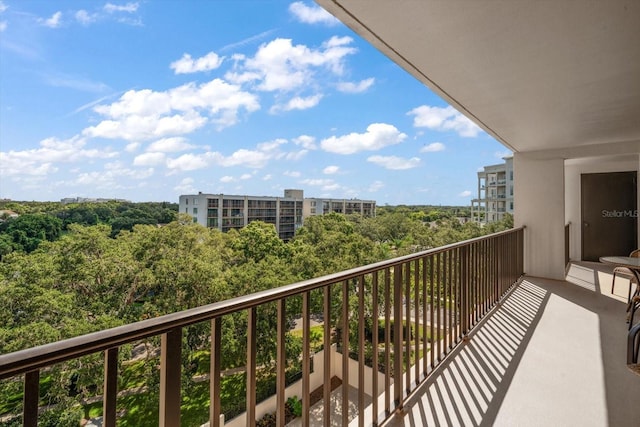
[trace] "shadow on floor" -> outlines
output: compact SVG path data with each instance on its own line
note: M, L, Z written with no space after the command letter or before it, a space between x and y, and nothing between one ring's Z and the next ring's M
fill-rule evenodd
M406 415L393 417L387 424L393 426L443 426L447 425L478 426L500 425L507 426L574 426L640 426L640 406L636 403L640 392L640 378L626 368L626 344L625 303L615 298L609 298L602 274L607 274L607 267L578 265L580 283L576 285L574 278L564 281L525 277L496 310L474 331L469 342L459 347L409 399L405 407Z

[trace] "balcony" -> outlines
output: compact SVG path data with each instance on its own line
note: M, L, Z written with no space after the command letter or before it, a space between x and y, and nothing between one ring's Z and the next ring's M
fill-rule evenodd
M24 377L24 426L38 425L40 374L56 363L80 359L87 354L104 353L103 415L103 426L115 426L120 411L117 386L123 363L118 361L119 349L127 343L150 337L160 337L160 425L180 426L183 329L199 323L211 324L210 426L222 425L220 409L221 331L222 317L246 311L251 326L247 332L246 413L231 421L232 425L251 425L267 411L256 399L256 320L258 310L268 304L277 304L277 345L275 410L279 425L284 425L284 405L289 392L285 385L285 361L286 301L302 297L302 378L297 387L302 397L302 425L348 424L356 419L358 424L421 425L455 424L460 425L536 425L543 416L546 425L635 425L640 418L640 407L630 404L626 397L640 394L640 379L626 368L625 283L618 283L613 297L609 295L611 271L594 262L571 266L565 282L522 276L524 229L517 229L274 289L14 353L0 355L0 379ZM321 295L324 338L323 348L351 348L351 358L346 352L311 354L309 342L312 294ZM311 413L312 360L314 375L321 377L322 398ZM351 386L352 393L336 394L330 389L331 379L336 373ZM369 311L378 314L377 333L366 334L364 325L372 323ZM372 375L368 365L386 367L379 375ZM336 328L346 331L336 343L331 337ZM330 309L337 296L340 303L337 312ZM356 310L346 302L355 297L358 302ZM374 347L370 361L363 356ZM404 340L417 334L422 339Z
M23 420L25 426L37 426L38 413L46 409L40 399L41 374L46 375L52 365L72 361L82 364L83 356L103 354L104 383L93 400L103 401L103 426L115 426L119 414L128 409L118 402L118 385L125 361L119 360L120 349L125 345L142 339L159 338L159 425L180 426L181 408L181 378L185 374L183 364L183 333L186 327L198 324L210 325L210 426L221 426L221 356L225 346L221 341L223 317L245 312L247 316L246 397L246 412L240 416L240 424L253 425L267 410L258 404L256 395L258 338L256 326L259 310L270 305L277 305L277 327L274 332L277 343L275 409L279 426L284 423L286 362L287 302L301 298L300 320L302 332L302 378L299 386L303 408L303 426L309 423L312 359L315 376L320 372L324 420L331 420L331 380L336 374L356 390L355 411L340 412L341 423L345 425L355 416L362 421L374 414L378 423L390 418L403 407L408 393L417 389L452 352L466 340L469 334L511 290L522 274L523 228L497 234L423 252L189 310L0 356L0 379L20 380L23 376ZM310 322L313 315L322 319L324 350L339 346L338 361L326 350L321 357L312 355L310 349ZM372 370L367 365L385 367L380 375L364 375ZM355 407L345 392L340 407ZM348 302L357 299L357 308ZM366 332L365 324L374 325Z

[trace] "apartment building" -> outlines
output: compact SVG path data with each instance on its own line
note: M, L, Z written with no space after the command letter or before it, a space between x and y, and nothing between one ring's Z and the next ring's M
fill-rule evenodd
M514 187L513 156L504 157L504 163L495 165L485 166L482 171L478 171L478 177L477 198L472 200L471 211L471 219L477 222L486 223L502 220L505 213L509 213L513 216L514 208Z
M305 199L303 190L287 189L282 197L212 194L183 195L179 196L179 212L191 215L196 223L212 228L216 228L225 232L233 228L239 229L251 222L258 220L275 225L277 231L281 239L288 241L294 236L297 229L302 226L305 217L333 212L348 214L357 213L367 216L375 216L375 201L350 199L331 199L313 198Z
M358 214L369 217L375 217L375 212L376 202L371 200L347 199L334 199L312 198L304 199L303 212L303 216L305 217L325 214L333 212L345 214Z

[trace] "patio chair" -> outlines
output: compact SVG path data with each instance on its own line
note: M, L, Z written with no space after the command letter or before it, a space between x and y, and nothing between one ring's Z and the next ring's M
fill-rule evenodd
M631 303L632 289L634 283L638 289L637 277L635 273L630 269L626 267L619 266L614 268L613 273L612 285L611 292L613 295L615 284L615 280L617 276L622 276L629 279L629 285L627 303L629 304ZM640 258L640 249L635 249L637 250L632 251L629 257ZM636 288L636 293L638 293Z

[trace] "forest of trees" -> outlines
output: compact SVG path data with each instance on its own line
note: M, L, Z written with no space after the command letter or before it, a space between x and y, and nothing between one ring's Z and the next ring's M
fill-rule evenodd
M170 204L123 204L114 203L75 206L5 207L21 214L18 218L4 220L0 228L0 354L137 321L303 280L513 227L511 218L483 227L471 222L461 223L453 211L404 207L380 207L376 218L333 214L308 218L290 242L280 241L273 225L255 221L241 230L225 233L198 225L189 216L179 216ZM79 363L56 367L47 373L43 403L54 403L49 420L41 420L41 425L77 425L79 416L87 416L90 404L80 409L77 402L95 395L101 381L101 358L92 355ZM238 315L223 319L223 369L240 366L244 362L246 347L246 316ZM185 337L185 365L196 364L207 345L209 330L198 325L186 329ZM0 382L0 418L15 411L19 404L20 382ZM266 364L273 358L275 344L267 339L259 342L259 363ZM158 383L157 371L151 362L138 367L146 384ZM258 328L273 330L275 314L261 313ZM123 359L132 358L133 345L121 352ZM288 353L295 354L300 343L292 339ZM8 417L5 425L19 424L19 419ZM187 378L183 387L199 387ZM138 425L140 419L133 419L121 425ZM145 345L154 348L158 344L150 340ZM148 351L147 358L158 356Z

